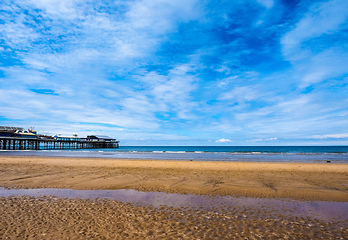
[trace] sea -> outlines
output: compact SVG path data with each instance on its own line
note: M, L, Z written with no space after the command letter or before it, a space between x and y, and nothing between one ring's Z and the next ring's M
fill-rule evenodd
M112 148L104 149L80 149L58 150L0 150L0 156L27 156L50 157L68 157L91 158L126 159L176 160L183 161L200 161L237 162L294 162L311 163L315 162L320 163L348 163L348 146L121 146L116 149Z

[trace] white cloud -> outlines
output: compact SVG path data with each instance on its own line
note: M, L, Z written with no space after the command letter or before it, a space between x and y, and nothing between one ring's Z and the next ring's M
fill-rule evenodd
M266 141L272 141L277 140L276 136L275 138L270 138L264 140Z
M233 142L229 139L220 139L218 140L214 141L218 143L222 143Z

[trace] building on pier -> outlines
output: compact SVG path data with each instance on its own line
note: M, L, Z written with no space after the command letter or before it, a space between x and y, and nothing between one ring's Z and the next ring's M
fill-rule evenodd
M100 141L113 142L117 140L115 139L114 139L108 136L102 135L88 135L86 139L89 141Z
M58 134L53 137L53 138L57 140L66 141L81 141L81 137L80 139L77 134L73 134L72 136L67 136L59 134Z

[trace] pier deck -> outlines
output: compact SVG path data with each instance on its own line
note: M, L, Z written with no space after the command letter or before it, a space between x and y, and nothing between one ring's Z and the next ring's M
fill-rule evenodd
M119 148L119 141L100 141L102 140L95 141L86 139L76 140L67 140L45 139L35 138L13 137L0 137L0 149L3 150L29 150L27 149L36 150L61 149L81 149L104 148Z

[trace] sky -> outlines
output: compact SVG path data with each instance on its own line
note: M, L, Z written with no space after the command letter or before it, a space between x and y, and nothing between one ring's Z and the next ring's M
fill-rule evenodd
M112 1L78 0L2 0L0 4L0 125L28 128L32 125L39 133L52 135L59 134L85 136L95 134L111 136L121 141L120 145L196 145L200 146L287 145L348 145L348 0L319 1L313 0L174 0L116 0Z

